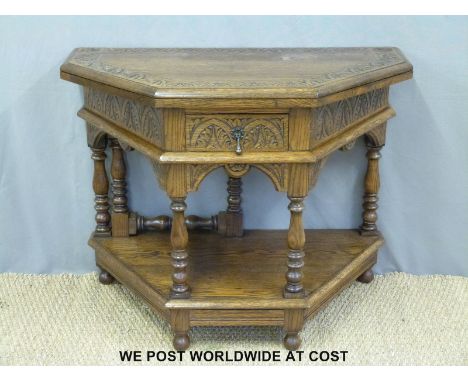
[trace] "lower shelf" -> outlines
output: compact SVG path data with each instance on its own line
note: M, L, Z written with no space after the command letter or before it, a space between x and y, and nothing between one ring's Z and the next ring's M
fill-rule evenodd
M377 251L384 241L380 236L361 236L356 230L306 230L305 262L303 283L306 291L305 298L287 299L283 297L287 257L286 230L253 230L245 232L243 238L228 238L212 232L190 232L188 249L189 257L188 276L192 293L190 299L171 299L169 294L172 281L171 250L169 232L152 232L126 238L110 238L92 237L88 243L95 249L97 265L107 271L118 280L141 296L154 308L169 318L171 310L190 310L190 326L207 325L283 325L285 309L303 309L305 317L310 316L375 263Z

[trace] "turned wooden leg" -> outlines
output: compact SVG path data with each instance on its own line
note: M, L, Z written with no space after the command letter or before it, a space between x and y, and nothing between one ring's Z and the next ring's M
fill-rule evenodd
M108 285L114 282L115 280L113 276L105 270L101 269L100 271L99 278L99 282L105 285Z
M288 254L288 261L287 263L288 269L286 273L286 285L284 291L284 297L291 298L304 297L304 289L302 283L302 271L304 263L304 256L305 234L302 219L302 212L304 208L303 201L304 197L293 197L289 196L290 202L288 207L291 215L287 241L289 249Z
M172 264L174 269L172 277L173 283L171 293L171 298L188 298L190 295L190 290L187 281L187 275L188 255L186 249L188 241L188 234L185 222L184 212L186 208L185 198L172 198L171 209L173 213L171 232L171 237L172 253L171 251Z
M119 237L124 237L129 236L129 218L126 192L126 168L123 151L117 139L114 138L109 142L112 149L112 162L111 166L112 184L112 202L113 206L112 211L112 236Z
M174 336L173 343L174 348L179 351L185 351L190 345L190 338L188 332L190 328L189 323L189 310L172 310L171 313L171 324L175 334Z
M228 204L225 212L221 212L218 216L218 231L228 237L241 237L243 234L243 216L241 204L242 181L240 177L230 177L228 179L228 185L227 189L228 195L227 200Z
M375 236L379 234L376 223L377 219L378 197L378 193L380 185L379 170L379 158L381 157L380 152L382 146L373 146L368 144L368 149L367 153L368 163L367 171L365 177L365 191L363 199L363 215L362 213L363 222L360 228L361 235Z
M374 274L371 268L370 268L358 277L357 280L358 281L362 283L368 283L372 282L374 278Z
M284 326L285 336L283 342L284 345L287 350L297 350L301 344L301 340L299 336L299 333L302 329L304 321L304 309L291 309L289 310L285 310Z
M92 152L91 158L94 160L93 188L95 195L95 208L96 212L95 219L96 223L95 234L97 236L110 236L111 231L109 226L110 220L108 197L109 184L105 166L105 161L106 157L105 150L105 147L91 148Z

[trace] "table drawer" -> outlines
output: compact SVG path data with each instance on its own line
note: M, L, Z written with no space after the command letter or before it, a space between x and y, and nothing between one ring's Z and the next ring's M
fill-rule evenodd
M232 151L240 154L244 152L267 151L288 151L288 114L186 114L186 146L188 151Z

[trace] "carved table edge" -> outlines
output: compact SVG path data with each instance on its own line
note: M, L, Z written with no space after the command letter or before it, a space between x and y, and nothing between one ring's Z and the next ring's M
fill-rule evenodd
M320 93L319 89L315 95L310 89L295 92L288 90L288 94L275 95L270 93L270 97L259 96L255 97L246 93L244 89L231 89L233 94L215 94L212 90L208 93L197 94L197 89L192 89L193 94L181 96L175 93L165 96L161 93L155 93L153 87L143 85L135 87L131 86L126 89L70 73L63 65L59 74L61 79L84 86L98 89L137 100L145 104L163 108L188 108L193 107L206 109L211 108L218 109L222 107L235 108L248 106L253 108L255 104L259 107L276 108L304 107L308 108L321 106L342 99L365 93L369 91L389 86L413 78L413 69L402 71L381 79L355 86L332 93ZM124 80L126 84L132 85L132 81ZM272 89L267 89L262 92L271 92Z

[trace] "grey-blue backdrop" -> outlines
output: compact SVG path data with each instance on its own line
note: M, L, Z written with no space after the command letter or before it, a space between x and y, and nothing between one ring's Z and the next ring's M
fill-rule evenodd
M376 267L376 272L403 271L419 274L430 273L468 275L468 80L468 17L226 17L0 17L0 271L43 273L71 272L80 273L94 270L92 251L85 245L93 226L93 197L90 185L92 166L85 140L84 124L75 114L82 104L82 95L78 86L59 80L59 67L73 48L81 46L126 47L305 47L328 46L398 46L414 65L414 80L392 87L391 102L399 115L389 122L388 141L381 161L382 185L379 226L387 239ZM364 149L362 142L351 152L334 154L324 168L317 186L306 200L305 227L356 227L360 221L362 178L365 170ZM287 203L285 195L276 193L264 175L254 170L244 178L244 204L247 228L285 228L288 223ZM158 188L149 163L135 152L128 156L131 208L146 214L169 213L167 197ZM204 181L199 191L188 198L188 213L211 214L225 207L225 175L222 171L216 171Z

